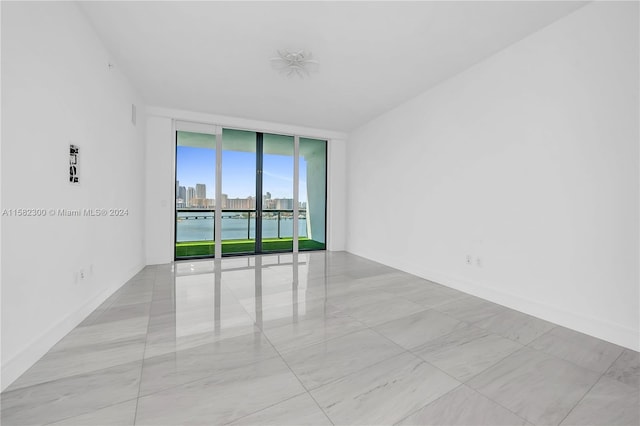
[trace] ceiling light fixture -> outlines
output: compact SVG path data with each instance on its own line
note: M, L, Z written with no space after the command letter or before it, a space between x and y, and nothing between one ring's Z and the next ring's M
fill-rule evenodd
M270 59L275 68L283 74L285 74L289 77L296 75L302 78L310 75L309 71L317 71L318 62L312 58L312 53L302 50L296 52L292 52L288 50L277 50L278 56Z

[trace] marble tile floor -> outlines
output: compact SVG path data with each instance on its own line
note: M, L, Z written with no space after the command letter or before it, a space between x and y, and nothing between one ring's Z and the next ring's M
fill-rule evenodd
M181 262L144 268L1 394L1 420L3 425L380 425L640 425L640 354L344 252L310 252Z

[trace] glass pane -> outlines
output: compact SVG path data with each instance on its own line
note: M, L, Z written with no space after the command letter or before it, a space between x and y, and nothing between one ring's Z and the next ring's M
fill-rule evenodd
M262 252L279 251L293 251L293 197L294 159L294 138L290 136L263 134L263 190L262 205L263 209L262 226Z
M176 237L175 258L182 258L214 255L214 200L216 153L216 146L215 135L178 131L177 135L176 158Z
M299 250L322 250L326 248L326 168L326 141L306 138L300 138L299 151L299 204Z
M256 132L223 129L222 136L222 195L221 199L222 217L221 241L223 254L248 253L255 253L255 225L256 199L255 195L256 181Z

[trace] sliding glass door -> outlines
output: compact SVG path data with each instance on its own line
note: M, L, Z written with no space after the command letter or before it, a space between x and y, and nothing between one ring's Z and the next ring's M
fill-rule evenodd
M300 205L299 218L300 227L299 232L299 250L324 250L326 246L326 215L327 141L300 137L299 142L299 200Z
M256 132L228 129L222 129L222 192L220 198L221 215L222 219L221 224L222 254L249 254L259 252L256 248L256 181L257 153L256 140L258 135Z
M262 252L285 251L293 251L294 185L294 137L269 134L264 134L262 142L262 159L261 172L258 176L262 181L262 207L261 218Z
M176 171L175 194L175 258L213 256L215 244L214 231L214 200L216 169L216 140L213 134L179 131L176 135Z
M325 249L326 221L326 141L242 130L217 128L214 134L202 134L178 131L176 137L176 259L262 253Z

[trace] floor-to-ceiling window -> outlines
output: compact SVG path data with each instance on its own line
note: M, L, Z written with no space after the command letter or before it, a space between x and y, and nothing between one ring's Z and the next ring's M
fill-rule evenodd
M261 228L262 236L262 252L277 251L293 251L294 213L294 157L294 137L270 134L263 134L262 151L261 178L262 196Z
M214 256L214 201L216 168L216 142L215 135L211 134L182 131L176 131L176 171L175 194L175 258L183 258L205 256Z
M217 254L232 255L326 249L326 170L327 142L323 140L217 127L209 133L176 131L176 216L175 229L176 241L175 258L212 257Z
M256 213L257 201L256 174L258 157L256 140L259 134L255 132L229 129L222 129L222 192L220 196L221 220L222 254L256 253Z
M327 141L300 137L299 142L299 196L300 210L299 214L301 227L299 249L304 250L326 249L326 192L327 170Z

